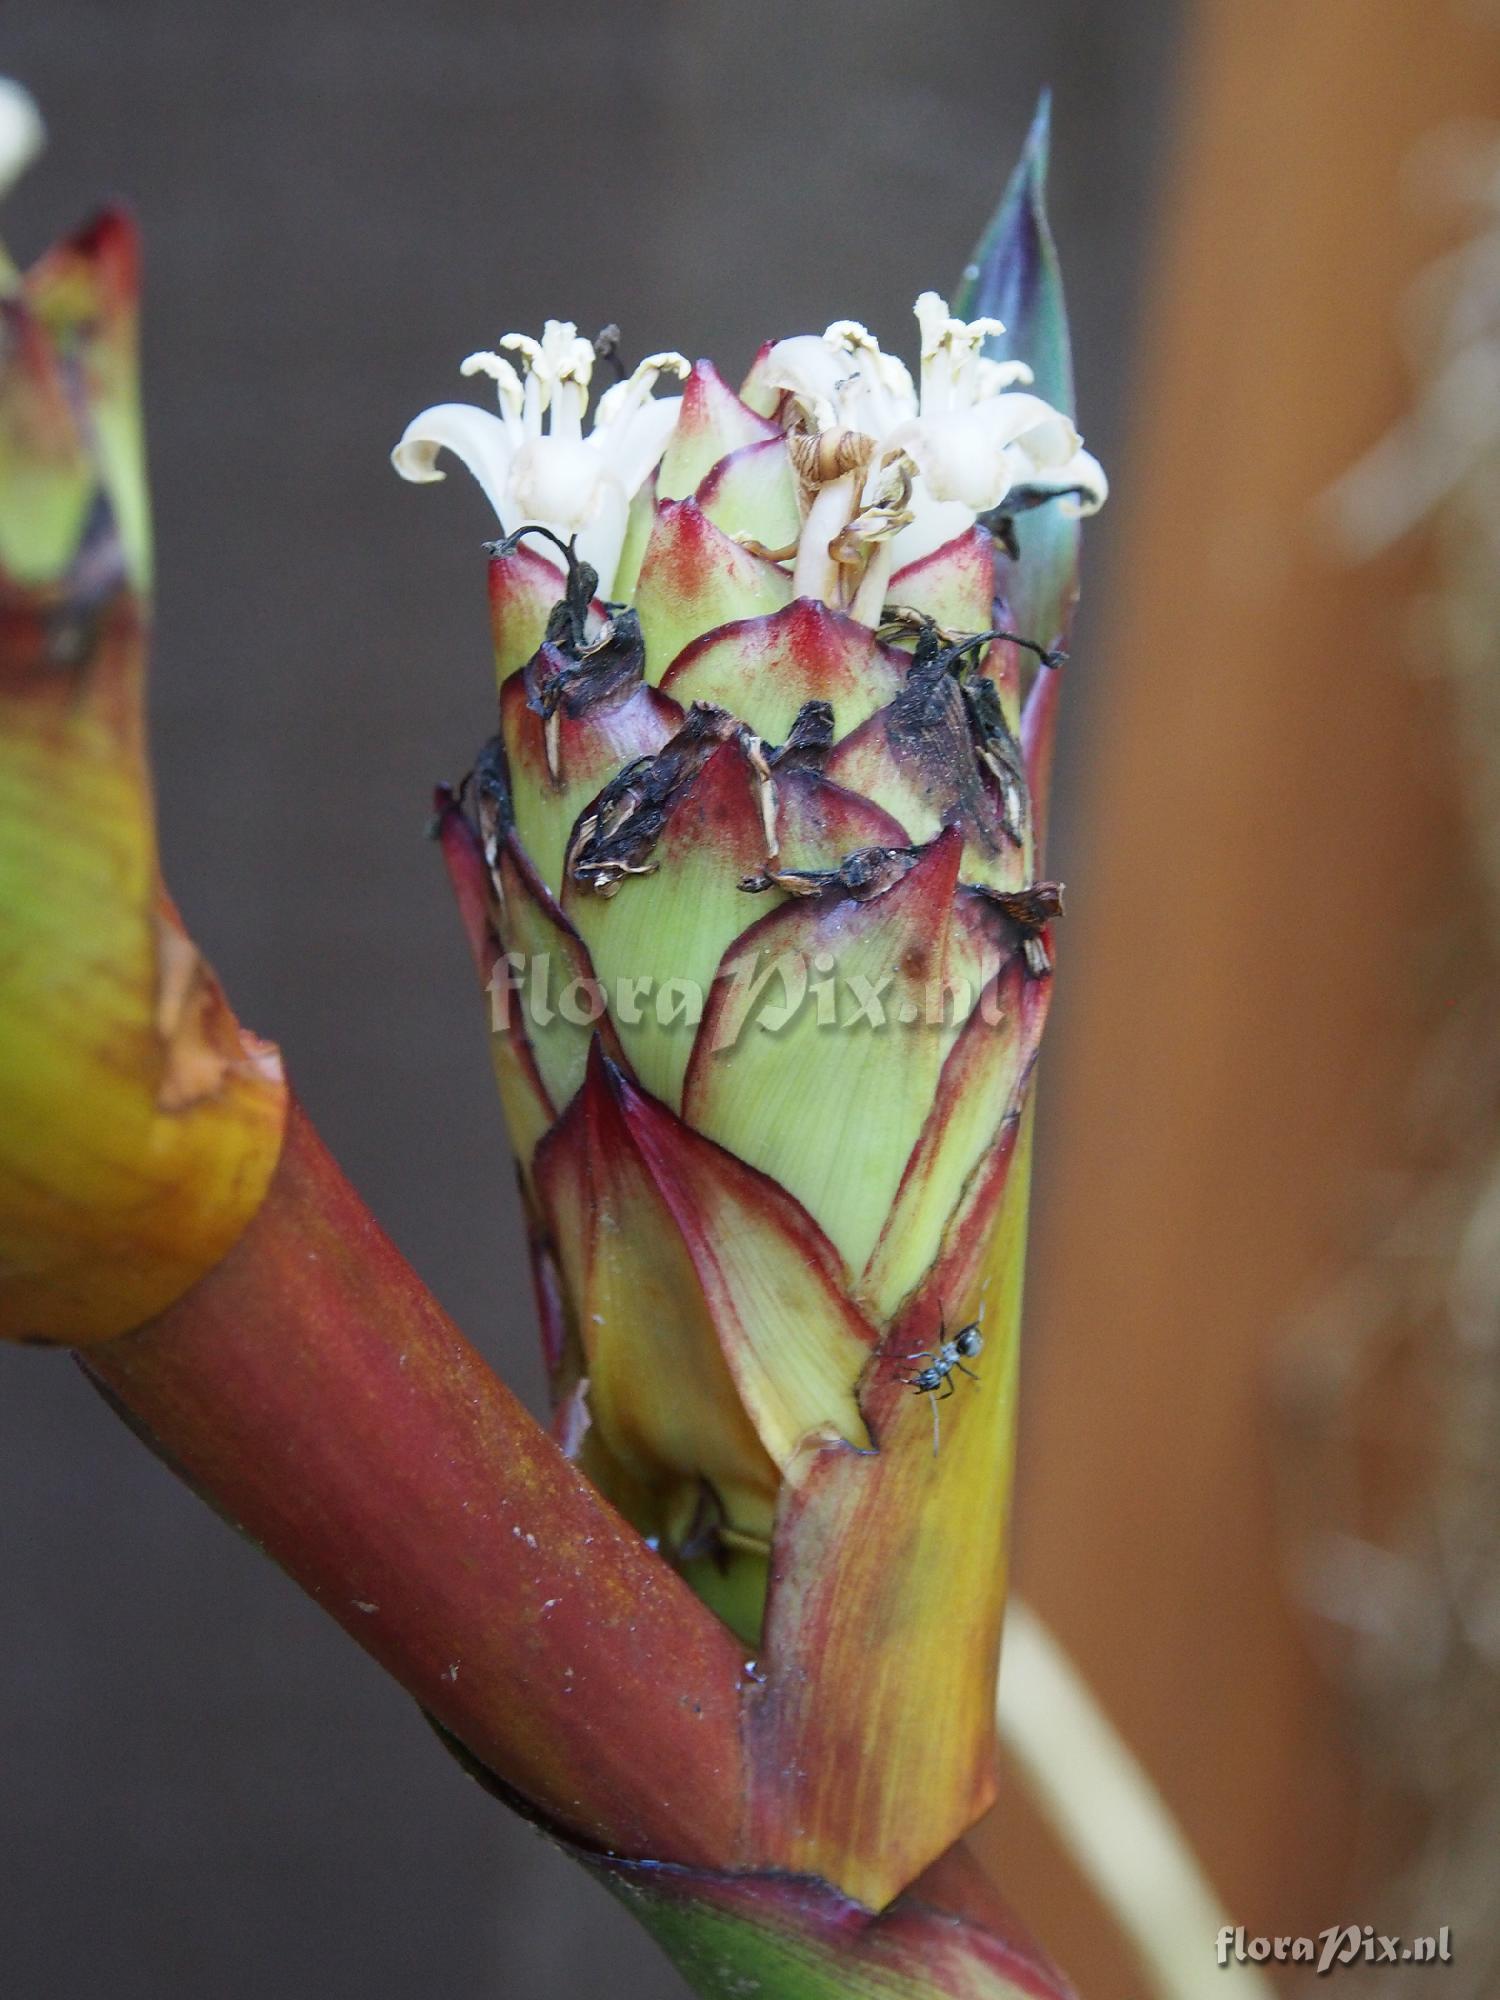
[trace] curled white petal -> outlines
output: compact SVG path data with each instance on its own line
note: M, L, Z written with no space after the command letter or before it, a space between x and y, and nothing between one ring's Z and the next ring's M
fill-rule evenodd
M832 554L832 543L849 521L858 503L859 480L852 472L819 487L810 504L799 545L792 582L793 596L811 598L834 604L840 569Z
M450 451L464 463L484 492L499 519L504 524L507 489L514 453L511 437L501 417L472 405L449 403L431 407L412 419L392 453L392 463L401 476L418 484L439 481L447 475L436 466L441 451Z
M4 196L40 153L45 143L45 128L39 109L30 93L14 79L0 77L0 197Z

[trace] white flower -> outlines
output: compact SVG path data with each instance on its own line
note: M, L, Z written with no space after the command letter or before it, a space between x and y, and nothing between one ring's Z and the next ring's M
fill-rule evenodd
M504 531L539 523L566 541L576 536L579 557L597 570L601 594L609 596L622 549L630 500L660 458L680 407L680 398L653 398L652 390L663 372L685 377L690 363L672 351L651 356L598 400L590 434L583 427L596 351L571 322L547 321L541 341L508 333L498 345L519 357L520 371L500 352L475 352L462 363L461 373L493 378L501 408L498 416L469 404L434 405L411 421L391 456L398 473L415 482L444 478L436 463L440 451L450 450L465 463L489 499Z
M41 150L45 140L43 123L35 102L23 86L10 78L0 77L0 197L4 196L26 170Z
M957 321L939 296L928 291L915 302L921 338L920 391L901 361L884 353L864 327L853 321L834 322L821 337L799 336L777 343L757 371L762 384L794 394L806 425L821 435L844 430L868 441L865 472L833 478L813 497L804 524L796 568L796 589L837 603L851 546L867 545L853 600L856 617L876 616L891 569L919 559L965 530L1017 488L1066 495L1058 504L1089 514L1104 503L1108 484L1096 460L1085 451L1070 419L1040 398L1015 387L1033 379L1023 363L987 360L984 342L1005 330L997 320Z

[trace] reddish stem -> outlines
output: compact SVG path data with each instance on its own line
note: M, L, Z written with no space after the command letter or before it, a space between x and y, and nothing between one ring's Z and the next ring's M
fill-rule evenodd
M300 1109L294 1107L280 1166L264 1206L238 1245L211 1274L151 1326L94 1351L87 1366L183 1476L282 1565L483 1764L576 1838L611 1851L718 1867L738 1851L744 1783L738 1725L741 1648L705 1608L567 1462L442 1313L350 1188Z

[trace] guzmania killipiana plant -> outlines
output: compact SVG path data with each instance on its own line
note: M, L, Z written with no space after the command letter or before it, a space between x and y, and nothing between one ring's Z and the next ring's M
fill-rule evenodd
M286 1086L276 1050L242 1030L160 883L142 721L150 549L136 384L137 247L129 219L109 211L24 272L0 271L0 1330L77 1349L93 1382L171 1468L266 1549L414 1695L459 1758L620 1895L705 1996L1063 1996L1062 1980L1020 1936L961 1841L995 1795L994 1736L1030 1150L1029 1093L1048 1002L1059 891L1042 868L1047 769L1082 516L1103 501L1104 479L1074 431L1066 317L1044 206L1045 112L956 299L920 296L914 373L853 320L762 347L741 387L674 353L624 365L616 339L555 322L463 363L499 400L440 404L410 423L393 456L408 479L438 479L444 450L469 466L497 517L487 567L499 698L494 732L433 820L483 986L495 1075L516 1151L555 1415L548 1436L452 1327L349 1189ZM0 108L13 164L31 147L33 113L15 91Z

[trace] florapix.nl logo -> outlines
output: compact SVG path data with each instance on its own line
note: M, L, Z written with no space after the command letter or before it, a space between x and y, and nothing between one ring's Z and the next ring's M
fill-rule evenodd
M998 1026L1004 1017L999 977L1007 960L988 949L978 955L970 972L933 975L915 991L908 982L897 993L895 972L870 973L840 965L830 951L766 953L720 972L708 985L691 978L619 975L602 982L560 954L507 952L496 961L489 984L492 1030L505 1032L516 1004L530 1026L544 1028L559 1020L572 1027L591 1028L606 1017L631 1028L651 1021L659 1029L695 1031L709 1018L708 1052L733 1048L748 1030L780 1035L800 1021L829 1032L941 1031L978 1013L987 1025Z
M1247 1933L1243 1927L1223 1927L1217 1937L1217 1963L1222 1968L1234 1963L1298 1963L1311 1965L1320 1977L1350 1965L1452 1963L1451 1934L1446 1925L1434 1933L1407 1938L1381 1933L1372 1925L1331 1925L1314 1936L1264 1936Z

